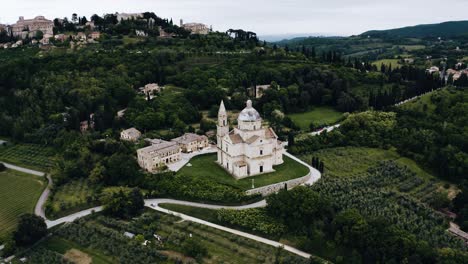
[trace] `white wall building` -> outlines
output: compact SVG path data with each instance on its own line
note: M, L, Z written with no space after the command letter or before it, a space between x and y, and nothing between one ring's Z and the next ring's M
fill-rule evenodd
M21 38L31 37L35 37L38 31L42 31L44 35L46 34L53 35L54 22L45 18L44 16L38 16L33 19L25 19L21 16L17 22L11 26L11 29L13 36Z
M274 171L273 166L278 165L283 163L283 157L284 149L275 132L269 127L262 127L262 119L257 111L252 106L252 102L248 99L246 108L241 111L238 117L238 126L230 131L225 107L222 101L218 112L217 139L218 156L217 161L221 166L238 179Z
M137 150L138 162L141 168L145 169L149 172L157 172L166 165L172 163L179 161L181 158L181 149L176 142L170 142L162 140L151 140L152 145L147 147L143 148Z
M203 135L199 135L192 133L185 133L185 134L179 137L172 139L171 141L175 142L181 147L182 151L183 152L188 153L196 151L201 150L209 146L209 142L207 137Z

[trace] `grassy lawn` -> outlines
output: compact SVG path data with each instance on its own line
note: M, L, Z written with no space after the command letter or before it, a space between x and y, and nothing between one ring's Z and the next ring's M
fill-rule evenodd
M37 201L46 185L46 183L39 177L11 170L0 172L0 244L10 232L12 232L16 226L18 218L21 214L33 212Z
M14 144L7 146L0 146L0 161L2 161L24 167L38 170L43 171L47 171L54 166L54 156L55 154L51 148L45 147L40 145L30 144Z
M397 65L398 67L399 60L397 59L384 59L373 62L372 64L378 66L376 67L380 70L381 65L384 64L387 66L391 64L392 66L392 68L396 68Z
M103 255L101 252L88 248L83 247L78 244L71 241L54 236L53 236L42 243L41 242L41 246L47 249L58 253L64 255L70 250L75 249L79 250L85 253L92 258L92 264L106 264L115 263L115 259L111 257Z
M435 106L431 101L431 97L434 93L435 92L431 92L431 93L426 94L412 101L406 103L400 106L401 108L406 109L410 109L415 110L421 112L432 112L435 110ZM444 91L442 91L436 91L435 93L440 93ZM426 105L426 111L424 111L424 105Z
M194 157L190 161L192 167L184 166L177 174L191 175L189 176L207 178L216 182L238 188L245 190L251 189L252 179L254 179L255 187L259 187L292 179L304 176L308 173L308 168L300 164L286 156L283 155L284 163L273 168L277 171L274 172L248 178L237 180L216 163L217 154L208 154Z
M314 107L314 109L308 112L292 114L288 115L293 121L297 125L304 131L309 131L309 127L312 122L318 125L324 125L333 124L337 122L342 118L343 114L333 108L329 107Z
M208 221L213 223L217 223L219 222L217 216L217 210L212 209L195 207L183 205L175 204L160 204L160 207L191 216Z
M394 47L398 47L404 49L408 51L412 51L424 49L427 46L421 45L398 45Z
M325 163L325 172L327 176L336 177L348 177L366 172L369 168L376 165L381 161L398 159L400 156L394 151L369 148L355 147L342 147L338 148L333 148L320 150L310 155L304 155L300 157L303 161L310 163L312 156L317 156Z

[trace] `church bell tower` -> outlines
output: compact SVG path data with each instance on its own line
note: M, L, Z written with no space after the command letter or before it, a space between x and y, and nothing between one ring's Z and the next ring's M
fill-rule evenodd
M227 113L223 101L221 101L218 113L217 132L217 140L218 156L218 160L217 158L218 163L223 164L223 154L222 147L223 149L222 141L223 137L229 133L229 126L227 118Z

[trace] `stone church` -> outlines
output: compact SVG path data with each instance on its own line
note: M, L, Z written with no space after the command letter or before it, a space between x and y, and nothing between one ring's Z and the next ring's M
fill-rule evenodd
M230 131L229 128L227 113L223 101L221 102L218 114L217 131L217 162L237 179L275 171L272 167L283 163L283 155L284 149L275 132L269 127L262 127L262 119L260 115L252 106L252 101L248 100L245 108L240 113L238 117L237 127Z

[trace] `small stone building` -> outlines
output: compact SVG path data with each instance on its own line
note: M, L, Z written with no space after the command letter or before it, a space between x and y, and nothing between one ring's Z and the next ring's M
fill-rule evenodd
M162 140L156 141L150 141L156 144L143 148L137 150L138 162L140 167L152 173L158 171L166 165L179 161L181 158L181 149L176 142L170 142Z
M183 136L172 139L172 141L177 143L181 148L183 152L188 153L199 150L203 149L209 146L209 142L207 137L203 135L199 135L192 133L187 133L183 135Z
M137 141L141 136L141 132L135 128L132 127L132 128L127 129L122 131L120 135L121 140L132 141Z

